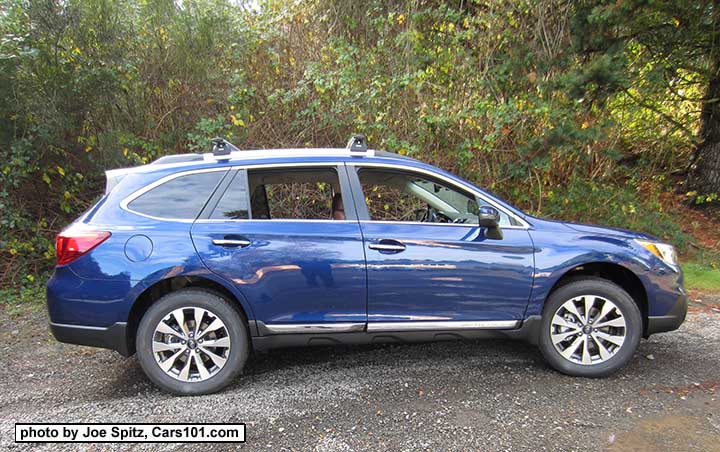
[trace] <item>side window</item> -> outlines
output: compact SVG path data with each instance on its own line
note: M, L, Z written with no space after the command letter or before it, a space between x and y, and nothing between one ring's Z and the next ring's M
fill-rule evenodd
M207 201L226 172L222 171L212 171L185 175L174 178L146 192L135 199L128 204L128 209L136 212L155 217L170 219L194 220Z
M361 168L358 174L362 186L371 221L405 221L439 223L477 224L478 205L474 196L442 182L414 173L392 170ZM501 212L501 226L507 226L511 224L508 216Z
M254 219L329 219L344 220L345 216L338 175L335 169L304 169L248 170L246 183L244 171L239 171L212 213L211 218L220 219L242 219L250 217Z
M248 191L247 173L243 170L237 172L233 179L226 189L218 203L215 207L210 217L212 219L250 219L250 211Z

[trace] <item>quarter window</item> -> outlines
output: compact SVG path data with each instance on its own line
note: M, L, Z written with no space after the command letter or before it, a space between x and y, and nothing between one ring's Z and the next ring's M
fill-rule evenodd
M236 174L213 211L210 217L212 219L246 219L250 218L247 176L246 171L240 170Z
M133 200L128 204L128 208L133 211L150 216L169 219L177 219L194 220L201 210L225 173L224 171L211 171L180 176L172 179L146 192Z

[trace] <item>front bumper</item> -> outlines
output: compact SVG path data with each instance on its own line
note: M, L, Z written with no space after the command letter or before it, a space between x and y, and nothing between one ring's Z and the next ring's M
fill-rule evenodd
M124 356L130 356L126 335L127 323L115 323L107 327L98 327L64 324L50 322L50 329L57 340L61 342L73 344L104 348L114 350Z
M649 316L647 328L646 337L652 334L670 331L678 329L685 319L687 314L688 304L688 296L684 294L678 297L674 305L666 315L660 316Z

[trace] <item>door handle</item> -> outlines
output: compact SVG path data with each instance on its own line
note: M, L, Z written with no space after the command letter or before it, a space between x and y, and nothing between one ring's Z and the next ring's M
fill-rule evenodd
M397 253L405 250L406 246L399 242L395 240L387 239L383 239L376 243L372 243L368 245L368 248L380 251Z
M215 245L229 247L246 247L250 245L251 241L243 239L213 239L212 242Z

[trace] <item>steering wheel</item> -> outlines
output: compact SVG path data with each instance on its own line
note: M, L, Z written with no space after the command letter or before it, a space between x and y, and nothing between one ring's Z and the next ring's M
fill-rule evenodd
M428 205L426 208L414 209L415 219L416 222L426 222L430 223L447 222L451 222L446 216L436 210L432 206Z

